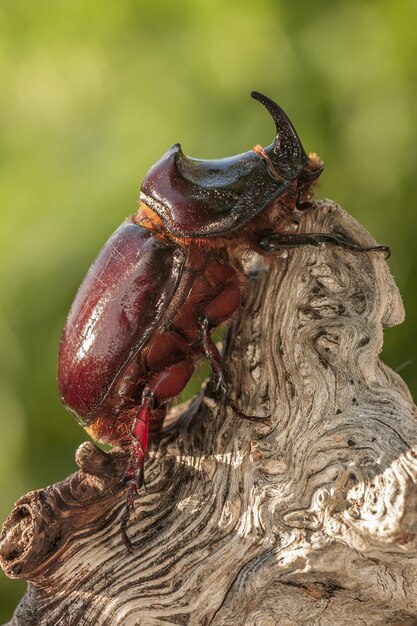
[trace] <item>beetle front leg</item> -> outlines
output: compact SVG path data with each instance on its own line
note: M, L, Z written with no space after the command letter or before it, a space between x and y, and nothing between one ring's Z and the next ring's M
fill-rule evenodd
M223 359L214 343L210 333L210 323L207 315L201 315L198 320L198 324L200 335L199 339L202 347L204 356L210 362L216 381L217 385L221 392L225 401L233 410L241 418L253 421L263 421L270 416L254 416L248 415L241 411L235 402L231 398L228 389L226 372Z
M361 247L349 241L339 234L317 233L278 233L274 232L263 235L258 244L261 251L268 253L273 253L285 249L310 245L318 247L324 244L339 246L354 252L366 252L375 251L382 252L386 255L386 259L390 257L391 252L389 247L384 245L368 247Z

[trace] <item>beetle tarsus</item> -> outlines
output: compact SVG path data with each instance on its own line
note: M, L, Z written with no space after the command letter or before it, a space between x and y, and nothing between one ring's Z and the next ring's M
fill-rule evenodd
M259 246L262 251L268 253L274 253L288 248L303 247L309 245L317 247L327 244L342 247L351 251L360 253L373 251L382 252L386 255L385 258L389 258L391 252L389 247L384 245L364 247L355 244L345 239L343 235L338 234L318 233L269 233L260 238Z
M125 507L123 513L120 526L120 530L123 542L127 550L132 553L136 550L138 546L132 543L127 533L127 529L129 524L131 514L134 508L134 502L138 492L137 484L133 481L130 481L128 489L128 493Z

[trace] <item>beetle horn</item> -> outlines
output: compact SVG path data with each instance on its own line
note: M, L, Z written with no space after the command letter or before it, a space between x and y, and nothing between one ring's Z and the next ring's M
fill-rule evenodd
M296 177L302 168L308 161L308 157L294 128L291 122L286 114L280 106L267 96L256 91L252 91L250 95L264 106L272 116L276 126L276 136L272 144L266 148L264 150L277 173L291 180Z
M265 148L258 146L241 154L222 159L204 160L190 158L183 153L179 144L175 144L149 171L141 185L140 200L157 214L169 232L179 237L197 238L223 236L241 228L288 188L308 164L308 158L294 128L283 110L267 96L254 91L251 95L266 107L276 124L276 136L272 144ZM321 170L317 169L314 174L316 178ZM304 179L308 173L306 168Z

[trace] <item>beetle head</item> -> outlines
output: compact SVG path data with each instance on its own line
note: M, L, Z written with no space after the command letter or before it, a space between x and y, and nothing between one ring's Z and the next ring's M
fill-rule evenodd
M265 106L275 122L276 134L273 142L266 148L256 146L253 150L228 158L216 160L200 160L187 157L182 151L180 144L175 144L150 170L142 183L140 199L158 215L167 230L178 237L214 237L226 235L241 228L288 188L296 178L301 178L303 187L311 175L311 182L320 174L322 169L310 172L309 159L292 124L281 107L265 95L255 91L250 94Z

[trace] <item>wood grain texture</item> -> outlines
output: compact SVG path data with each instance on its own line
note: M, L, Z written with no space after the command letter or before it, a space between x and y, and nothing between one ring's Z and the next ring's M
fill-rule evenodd
M158 441L152 447L145 468L147 488L138 501L129 534L140 544L134 554L126 553L118 528L125 495L120 483L127 459L119 452L103 453L87 442L77 451L78 472L63 482L22 497L4 525L0 543L1 564L8 576L28 579L28 589L9 626L80 626L189 625L324 626L410 624L417 613L417 413L404 382L378 358L383 342L383 328L401 323L404 315L401 299L383 256L377 252L358 254L334 247L305 248L288 251L268 269L260 263L250 282L242 315L232 324L224 350L234 397L246 413L272 415L264 424L245 422L224 407L209 384L203 395L172 413ZM375 245L371 235L331 201L325 199L300 217L299 232L338 232L363 245Z

